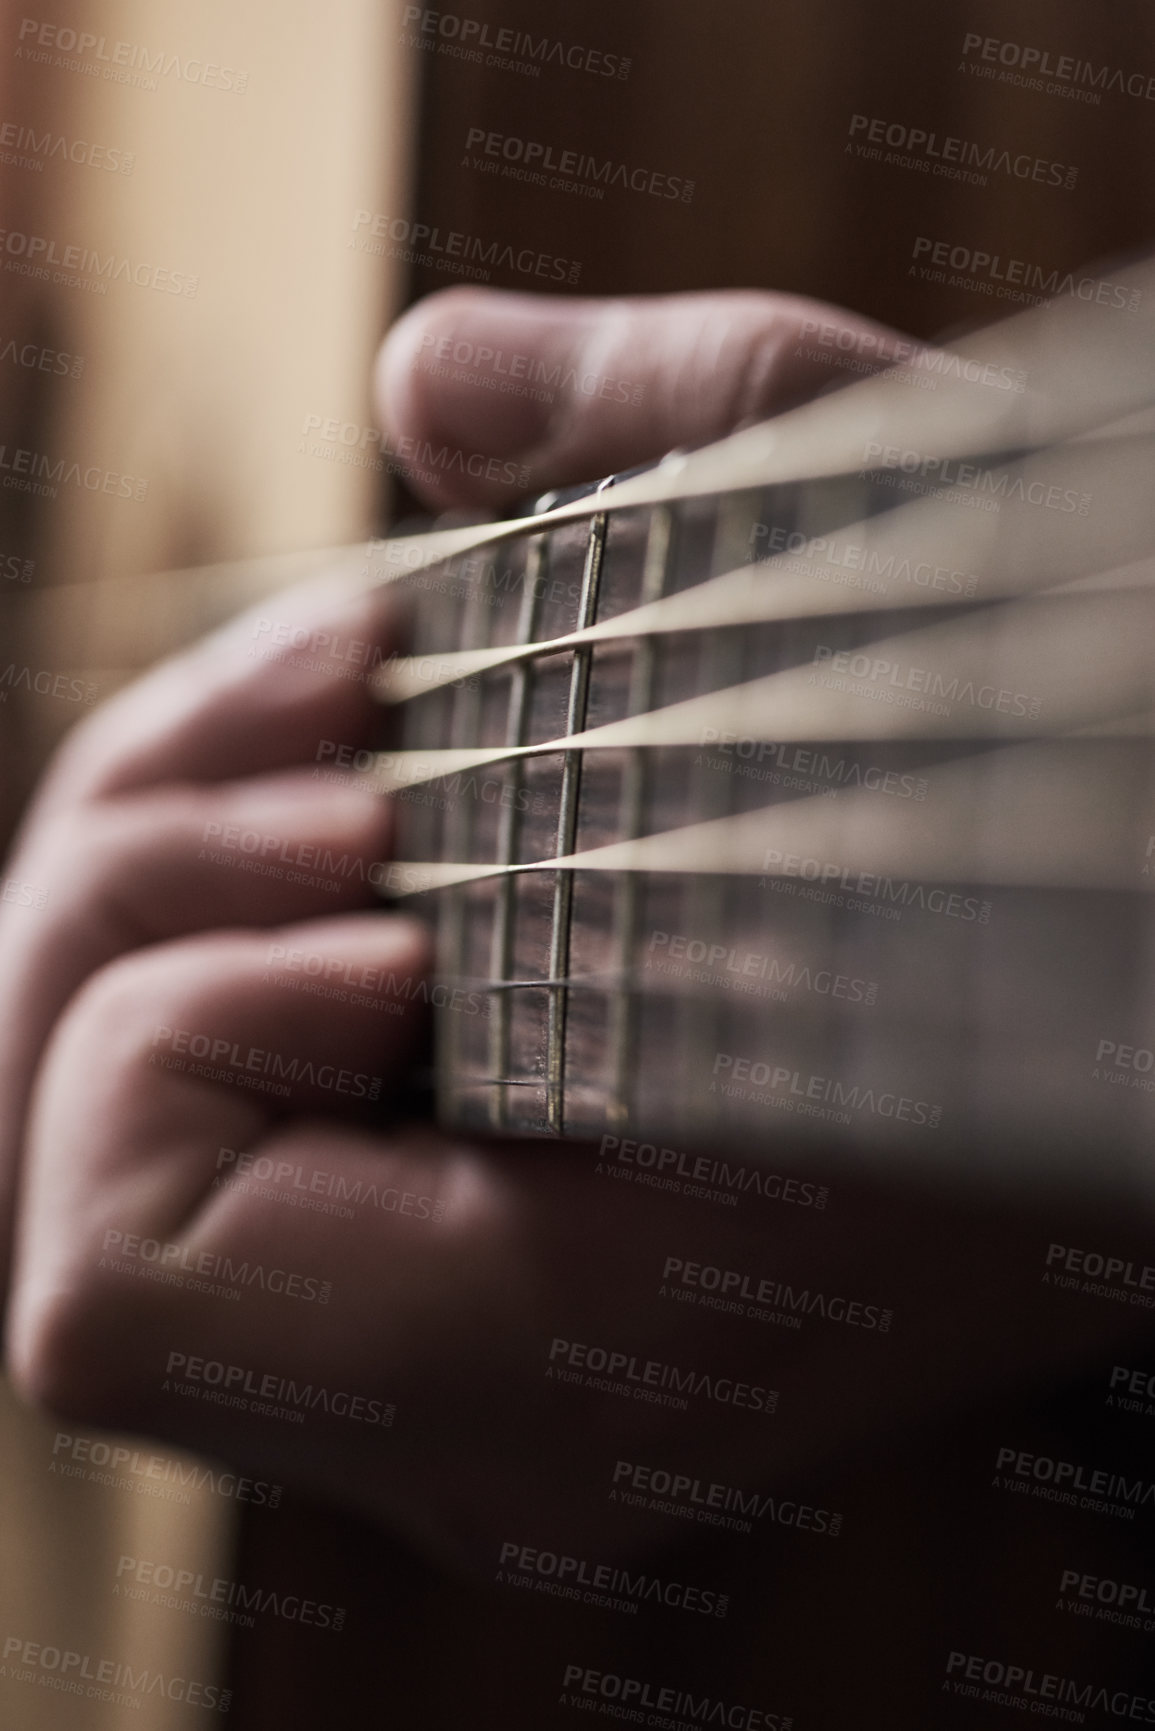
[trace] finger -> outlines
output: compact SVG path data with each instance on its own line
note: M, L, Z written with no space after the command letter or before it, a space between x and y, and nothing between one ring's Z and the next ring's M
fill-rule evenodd
M437 1431L461 1437L460 1361L498 1366L491 1331L507 1320L493 1289L512 1294L517 1284L510 1208L479 1153L426 1130L385 1137L330 1118L289 1121L230 1146L215 1129L206 1145L203 1183L212 1187L186 1232L170 1234L155 1209L142 1211L135 1230L107 1218L81 1265L61 1274L77 1286L60 1299L21 1280L10 1333L13 1373L24 1398L85 1424L134 1429L250 1468L255 1478L288 1480L385 1519L426 1543L442 1543L443 1499L427 1494Z
M350 594L346 577L326 577L268 599L195 646L163 664L115 698L69 737L33 810L31 825L65 805L151 787L163 781L205 782L251 775L316 759L322 740L328 744L363 744L373 724L371 674L385 657L389 636L389 602L380 590Z
M0 1262L29 1098L42 1049L63 1007L87 978L123 953L186 934L241 925L264 927L372 903L388 843L388 806L373 794L326 784L299 772L209 788L184 787L59 812L38 831L18 865L20 877L39 887L44 907L0 909L0 1025L7 1033L0 1047Z
M514 495L595 478L660 456L677 445L708 442L751 418L774 413L837 378L838 340L875 361L893 352L894 335L871 321L818 302L774 293L734 291L610 299L538 297L503 291L454 289L427 297L394 326L380 351L376 375L378 410L386 432L418 452L413 485L432 504L503 505Z
M411 1057L419 1020L412 990L428 962L426 935L416 922L399 917L349 916L277 929L282 947L320 956L368 983L333 992L323 1005L304 992L286 957L271 959L268 939L251 933L215 934L152 949L114 964L91 980L61 1019L42 1068L31 1113L10 1334L16 1362L36 1388L54 1377L62 1355L71 1376L78 1337L84 1340L83 1363L97 1337L85 1331L140 1292L133 1275L100 1260L135 1233L198 1249L219 1225L222 1251L231 1243L235 1209L208 1206L220 1150L250 1148L285 1114L322 1111L337 1117L381 1100ZM103 1376L114 1330L103 1343Z

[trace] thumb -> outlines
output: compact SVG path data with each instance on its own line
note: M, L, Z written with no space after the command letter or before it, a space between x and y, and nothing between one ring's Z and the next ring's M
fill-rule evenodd
M895 359L896 334L870 321L820 302L769 292L727 291L605 299L534 296L506 291L459 288L428 296L400 319L381 346L376 372L378 411L386 434L410 469L414 488L432 505L507 506L519 495L593 479L659 457L675 446L701 443L722 436L748 419L760 418Z

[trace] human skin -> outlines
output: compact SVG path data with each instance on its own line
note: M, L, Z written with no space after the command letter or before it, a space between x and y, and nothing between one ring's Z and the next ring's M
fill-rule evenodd
M369 864L389 858L390 808L371 791L314 776L320 740L368 745L374 709L365 682L301 664L290 642L254 653L257 615L246 615L133 686L72 733L47 776L5 874L43 889L44 908L0 907L0 1165L16 1244L8 1329L10 1371L23 1397L71 1421L137 1430L324 1494L409 1535L442 1559L482 1564L511 1532L530 1542L636 1548L642 1528L604 1494L616 1459L664 1463L736 1484L792 1481L886 1429L1078 1361L1139 1323L1057 1313L1037 1295L1038 1246L1059 1221L990 1197L842 1175L838 1210L706 1209L605 1178L582 1146L467 1141L423 1124L382 1128L365 1109L365 1077L389 1094L403 1082L423 1033L408 986L430 966L429 938L418 917L376 910L364 875L339 876L335 887L250 872L216 843L233 828L277 840L277 859L318 848ZM699 295L601 303L453 291L421 303L389 335L377 371L383 421L389 434L516 460L534 491L647 460L793 402L841 375L800 355L807 319L877 338L879 329L838 310L771 294ZM671 1302L658 1292L670 1256L830 1285L895 1309L896 1327L885 1339L832 1328L785 1333ZM688 1412L557 1380L558 1341L611 1345L642 1361L695 1367L783 1397L772 1417L755 1400L691 1403ZM447 343L536 356L545 367L640 385L640 402L570 390L551 405L435 373L428 361ZM259 608L289 627L394 646L388 597L345 589L323 576ZM240 1184L226 1149L291 1169L297 1190L369 1183L430 1201L426 1213L359 1208L351 1221ZM303 1425L214 1399L196 1361L244 1370L251 1386L291 1379L360 1397L359 1416L311 1410ZM249 1285L238 1297L147 1277L153 1267L191 1268L201 1256L289 1271L294 1295ZM291 951L388 979L373 1003L309 996L285 958ZM432 505L503 506L510 488L447 468L415 482ZM278 1096L241 1084L250 1052L305 1059L326 1076ZM224 1080L192 1073L193 1041L220 1053ZM1145 1222L1112 1222L1113 1242L1143 1241ZM166 1246L160 1263L125 1248L137 1238ZM970 1303L976 1255L984 1269L981 1306ZM793 1158L768 1126L775 1159Z

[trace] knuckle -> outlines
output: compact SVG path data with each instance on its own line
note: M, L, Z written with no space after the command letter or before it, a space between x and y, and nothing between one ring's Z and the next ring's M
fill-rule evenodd
M114 1030L117 1046L126 1056L145 1041L146 1032L165 1000L169 1000L174 990L170 970L166 970L166 960L176 945L119 957L99 969L82 985L65 1016L65 1024L73 1043L95 1040L105 1049Z
M9 1376L17 1394L25 1404L58 1418L111 1428L129 1421L136 1403L135 1383L140 1356L134 1349L141 1319L140 1307L131 1291L95 1269L90 1276L77 1279L65 1289L27 1294L15 1289L7 1350Z
M88 978L66 1011L61 1024L57 1057L76 1074L100 1074L104 1090L117 1079L130 1079L148 1066L157 1042L158 1030L178 1025L187 1026L212 1016L215 1006L227 999L237 960L256 941L241 934L215 934L211 937L197 935L116 958Z
M773 403L790 329L771 300L770 305L742 303L732 309L720 332L708 323L701 325L687 355L687 365L680 381L683 391L690 394L708 390L707 400L720 427L728 428Z
M57 891L84 892L88 900L96 883L121 869L130 838L114 810L97 806L67 805L48 812L29 845L29 860L39 879Z
M210 997L229 977L220 943L207 945L200 965L180 966L172 952L192 949L185 942L120 958L93 975L75 997L53 1042L46 1074L48 1090L69 1100L62 1119L43 1111L32 1153L33 1179L26 1208L25 1251L17 1271L8 1326L8 1353L12 1382L25 1403L60 1417L113 1428L135 1422L155 1397L141 1382L147 1367L154 1364L158 1332L178 1300L164 1288L140 1280L118 1263L107 1232L137 1192L135 1155L101 1175L101 1154L85 1145L86 1122L98 1123L118 1148L130 1149L140 1129L131 1120L138 1105L155 1133L158 1127L141 1086L162 1025L194 1024Z
M58 747L50 763L44 785L47 797L57 796L80 802L93 797L117 762L121 753L121 737L116 723L125 701L123 695L112 698L71 729Z

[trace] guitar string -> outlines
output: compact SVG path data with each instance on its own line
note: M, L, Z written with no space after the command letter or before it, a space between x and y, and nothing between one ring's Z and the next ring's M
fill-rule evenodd
M621 639L776 621L918 607L928 609L1016 596L1105 573L1155 539L1155 501L1149 502L1148 478L1155 463L1155 437L1148 436L1087 448L1065 447L1008 470L998 513L964 509L983 497L969 488L954 488L944 497L905 505L819 537L794 536L794 547L579 630L546 639L465 650L434 650L389 660L374 675L375 693L394 705L464 679L538 656ZM1123 580L1151 582L1149 574Z
M1006 603L842 649L818 641L812 659L780 671L568 735L517 745L379 751L361 774L365 786L387 794L493 764L580 750L656 749L730 743L999 739L1054 734L1125 718L1132 733L1135 714L1155 700L1155 676L1149 646L1155 633L1154 565L1143 570L1147 585Z
M1150 720L1142 737L1046 739L1014 744L926 768L923 801L884 800L866 787L843 790L835 800L816 793L739 814L542 860L508 864L397 860L382 868L379 885L386 895L405 896L511 874L553 870L735 875L770 880L797 878L800 890L866 877L1018 887L1145 891L1155 887L1149 869L1155 769L1146 741Z

